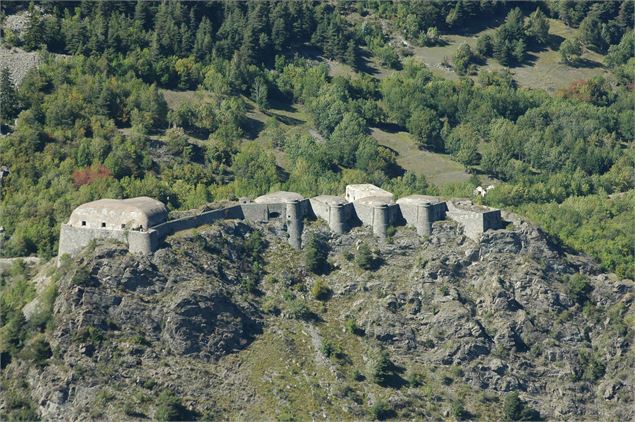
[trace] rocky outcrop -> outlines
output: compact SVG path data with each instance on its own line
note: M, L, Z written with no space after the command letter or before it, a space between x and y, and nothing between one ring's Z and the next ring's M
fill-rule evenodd
M59 295L55 303L55 328L49 335L55 358L39 369L14 361L4 374L24 374L40 413L47 419L126 418L154 416L154 399L161 391L174 391L192 414L227 418L282 417L281 408L300 418L365 418L366 407L382 396L398 417L440 419L459 394L473 417L499 415L503 395L515 391L545 418L602 419L632 419L633 381L632 318L633 282L602 273L590 259L563 250L539 229L518 219L510 228L486 232L478 243L464 236L460 226L450 221L436 221L431 237L422 239L413 228L402 228L392 237L379 242L366 227L335 236L324 224L310 224L303 236L319 235L329 246L331 271L320 278L304 269L303 255L285 244L285 230L277 225L251 225L230 221L173 236L151 257L132 256L121 246L102 244L60 269ZM371 369L378 349L387 352L396 370L390 386L373 383ZM361 271L352 258L363 243L369 244L382 265L371 271ZM589 283L584 300L572 292L567 280L577 273ZM332 292L327 302L315 301L310 291L319 278ZM410 384L406 374L421 374L421 384Z

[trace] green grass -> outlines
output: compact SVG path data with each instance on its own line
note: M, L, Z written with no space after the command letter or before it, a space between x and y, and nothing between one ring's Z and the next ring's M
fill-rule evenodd
M208 95L207 91L202 90L198 91L193 90L179 91L164 89L160 89L160 92L163 93L165 99L169 108L174 109L184 102L188 102L192 101L196 99L204 98Z
M607 74L602 64L603 56L594 52L586 50L581 58L586 61L584 67L573 67L560 63L560 56L558 52L558 46L564 39L574 37L577 30L567 26L563 22L550 19L550 33L553 37L550 47L538 52L530 52L527 64L510 69L517 83L523 87L543 89L552 92L568 86L574 81ZM414 56L427 65L436 75L451 79L459 78L453 71L445 70L440 66L446 58L451 62L458 47L464 42L475 48L478 36L487 33L493 33L494 29L490 28L471 35L458 35L454 34L444 35L447 44L442 46L428 47L413 47ZM504 68L495 59L489 59L484 66L479 66L479 70L499 70Z
M454 161L447 155L435 153L419 149L407 132L402 132L390 133L377 128L372 128L372 135L380 144L394 151L397 155L397 163L406 170L425 176L428 181L439 186L443 186L448 184L467 181L470 177L462 165Z

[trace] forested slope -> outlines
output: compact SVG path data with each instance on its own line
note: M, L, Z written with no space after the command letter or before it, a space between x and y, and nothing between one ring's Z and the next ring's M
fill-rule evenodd
M413 2L192 2L140 2L3 3L3 45L41 51L41 65L26 77L18 89L13 91L6 71L2 79L4 136L0 141L0 164L11 168L1 187L0 223L4 228L2 255L54 255L59 225L76 205L95 198L149 195L167 202L172 209L193 208L215 199L257 195L273 189L290 189L306 194L339 193L347 182L372 182L400 193L415 192L470 196L480 174L499 179L496 190L484 200L490 205L522 208L528 204L560 203L570 196L607 195L632 189L633 87L632 60L632 2L541 3ZM420 148L449 155L476 176L470 182L441 187L431 186L422 176L403 172L392 153L370 136L369 127L408 131ZM584 66L584 50L600 53L609 76L580 81L555 93L518 87L512 73L515 66L531 66L531 57L546 48L560 48L566 66ZM495 26L480 36L473 52L460 46L449 64L461 78L450 80L427 68L411 50L417 46L443 45L444 34L481 32L485 20ZM564 241L599 257L607 269L632 275L632 245L624 240L606 257L574 231ZM170 109L160 89L205 92ZM577 36L564 40L550 33L548 17L573 27ZM301 125L268 109L302 110L309 123ZM349 76L333 76L332 63L348 63L354 70ZM512 72L480 69L489 59L511 68ZM254 109L270 118L263 124L247 116ZM591 243L610 241L601 231L592 238ZM618 237L628 237L628 227L620 222ZM531 214L541 223L542 212ZM374 65L384 69L377 76Z

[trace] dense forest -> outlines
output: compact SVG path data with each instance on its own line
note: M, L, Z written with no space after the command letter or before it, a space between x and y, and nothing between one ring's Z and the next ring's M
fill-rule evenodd
M40 52L41 63L15 88L6 66L0 74L0 122L4 136L0 138L0 163L11 170L1 184L0 221L5 237L0 253L5 256L54 256L60 225L78 204L99 198L148 195L166 202L172 210L194 208L214 200L258 195L277 188L309 195L341 192L347 183L372 182L400 195L415 192L469 197L484 175L498 180L496 189L480 200L489 205L518 210L569 245L597 257L606 268L623 276L633 276L632 214L634 113L633 2L511 2L489 1L427 2L341 1L320 3L307 1L85 2L2 3L0 22L19 12L29 17L21 32L2 25L2 45ZM519 87L508 70L492 71L479 68L489 58L506 67L522 66L550 41L549 19L556 19L576 29L577 37L560 41L559 51L565 64L580 65L583 49L603 54L609 75L579 81L555 93ZM436 187L419 174L400 170L393 152L370 135L373 127L405 129L420 148L450 156L475 176L468 182ZM452 59L457 79L444 78L410 55L404 45L421 46L443 43L443 34L458 32L489 18L501 22L492 33L478 37L476 49L463 44ZM315 132L292 126L267 111L273 107L302 109ZM190 100L169 108L164 91L198 91ZM365 70L371 57L392 71L380 78ZM270 117L255 135L248 112L261 112ZM333 75L328 65L336 61L352 67L352 75Z

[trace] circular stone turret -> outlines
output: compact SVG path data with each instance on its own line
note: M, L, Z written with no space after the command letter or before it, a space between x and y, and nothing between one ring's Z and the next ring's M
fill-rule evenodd
M422 195L411 195L406 197L400 198L397 202L400 208L402 215L408 224L415 227L419 235L428 236L432 233L432 223L440 219L444 218L445 207L442 205L442 201L437 197Z
M343 234L346 228L346 224L347 216L345 207L348 203L345 199L339 196L331 195L321 195L310 199L311 203L315 205L313 210L316 215L326 220L331 230L337 234Z

